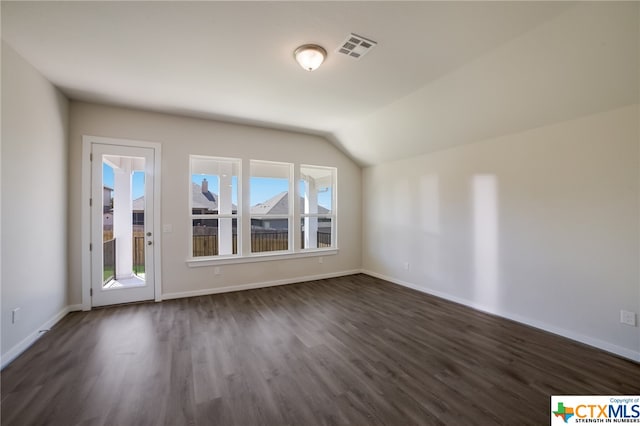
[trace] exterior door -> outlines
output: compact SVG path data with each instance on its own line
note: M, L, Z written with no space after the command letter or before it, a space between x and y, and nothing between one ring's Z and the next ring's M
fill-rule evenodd
M150 300L155 299L153 234L154 228L154 149L139 147L91 143L91 307Z

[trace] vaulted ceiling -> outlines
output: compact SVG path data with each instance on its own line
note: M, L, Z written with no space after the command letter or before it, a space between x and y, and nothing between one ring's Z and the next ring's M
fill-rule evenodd
M639 102L640 3L516 2L179 2L2 2L2 38L71 99L110 104L313 133L325 136L362 165L374 164L497 136ZM330 54L318 71L306 72L299 67L291 54L298 45L311 42L321 44ZM377 41L379 45L359 61L334 52L351 32Z

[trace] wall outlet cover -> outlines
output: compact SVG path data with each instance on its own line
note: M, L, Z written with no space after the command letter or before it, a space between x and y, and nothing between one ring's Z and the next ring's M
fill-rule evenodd
M622 310L620 312L620 322L624 324L632 326L636 326L636 314L637 313L628 311Z

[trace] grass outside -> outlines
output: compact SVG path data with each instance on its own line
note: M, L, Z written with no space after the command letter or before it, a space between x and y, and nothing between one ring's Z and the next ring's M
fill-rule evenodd
M133 267L133 271L135 275L145 274L145 266L143 265L134 265Z
M103 269L103 282L106 282L111 279L114 275L114 268L110 266L108 266Z

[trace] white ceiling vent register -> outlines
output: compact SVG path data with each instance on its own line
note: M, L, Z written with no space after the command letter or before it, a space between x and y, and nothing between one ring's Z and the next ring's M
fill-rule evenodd
M357 34L351 33L345 40L341 46L336 49L336 52L346 55L350 57L358 60L366 54L376 46L377 42L358 35Z

